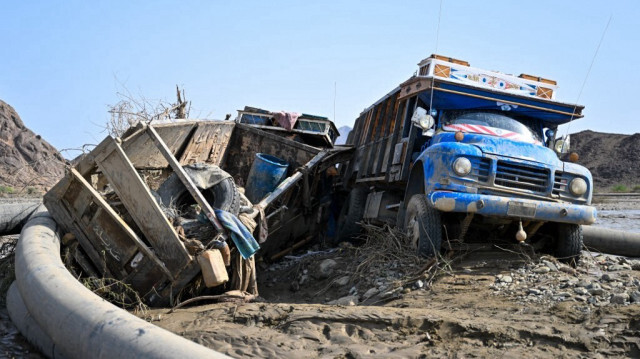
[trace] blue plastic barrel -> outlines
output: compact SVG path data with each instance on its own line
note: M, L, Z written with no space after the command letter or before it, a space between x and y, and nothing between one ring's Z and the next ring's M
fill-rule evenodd
M285 161L279 158L263 153L257 153L249 173L245 188L245 193L248 199L253 203L257 203L276 188L280 182L286 178L288 168L289 164Z

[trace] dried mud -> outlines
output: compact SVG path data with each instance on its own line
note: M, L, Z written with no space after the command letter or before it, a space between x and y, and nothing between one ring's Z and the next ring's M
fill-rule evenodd
M640 290L639 262L584 252L581 265L574 269L556 262L550 257L531 255L514 247L485 245L468 250L422 279L405 280L417 268L399 268L390 262L387 267L374 267L365 278L349 273L358 257L350 248L303 257L299 256L265 267L260 275L260 293L266 302L252 303L220 303L180 309L170 315L165 308L153 310L145 317L158 325L232 357L333 358L509 357L530 358L585 357L640 357L640 303L628 298L619 305L613 297ZM327 305L332 301L351 297L365 299L355 305ZM320 274L319 264L328 259L334 261L330 276ZM381 287L370 296L363 294L371 287ZM630 218L622 226L637 222ZM537 270L548 265L554 270Z

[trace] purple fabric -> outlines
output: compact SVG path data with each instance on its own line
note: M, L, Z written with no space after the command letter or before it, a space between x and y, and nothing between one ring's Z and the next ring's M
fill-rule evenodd
M293 129L298 118L301 114L301 113L280 111L281 112L273 112L272 114L279 124L282 127L290 131Z

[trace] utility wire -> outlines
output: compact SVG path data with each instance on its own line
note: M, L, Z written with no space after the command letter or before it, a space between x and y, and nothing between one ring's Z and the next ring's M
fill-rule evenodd
M572 113L570 120L568 123L566 132L564 137L568 136L571 124L574 118L576 110L585 86L591 71L600 48L610 24L612 19L612 15L611 14L603 31L593 56L589 67L581 87L576 101ZM566 141L564 141L560 152L564 152L565 144L566 146Z

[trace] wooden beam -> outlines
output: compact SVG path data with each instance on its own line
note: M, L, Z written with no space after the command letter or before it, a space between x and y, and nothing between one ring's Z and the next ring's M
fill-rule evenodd
M117 223L122 230L144 255L150 258L153 263L168 277L166 278L173 280L173 276L166 266L135 233L102 197L99 193L93 189L89 183L81 176L79 172L72 168L71 173L74 179L78 181L86 190L90 192L93 197L93 201L114 221Z
M152 196L146 184L141 178L121 147L114 139L110 137L111 143L102 153L96 155L96 163L106 177L125 207L158 255L164 262L169 271L174 272L182 270L192 259L186 250L178 235L158 204Z
M222 234L224 234L224 229L215 214L213 209L184 170L178 161L156 131L153 126L147 124L147 133L162 154L168 162L171 167L180 179L186 188L200 206L209 220L217 231Z

